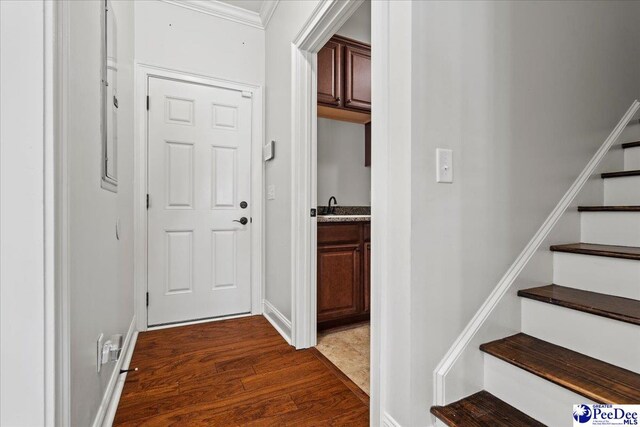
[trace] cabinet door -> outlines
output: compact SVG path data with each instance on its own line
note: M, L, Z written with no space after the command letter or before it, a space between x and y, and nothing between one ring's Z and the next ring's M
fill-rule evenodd
M317 103L332 106L341 106L342 102L342 55L343 45L334 41L330 41L318 52L317 59Z
M345 95L344 106L348 108L371 111L371 55L370 50L354 46L347 45L344 50L346 58L345 65Z
M360 313L361 289L361 256L359 244L347 244L345 245L330 245L318 247L317 284L317 313L318 321L324 321Z
M363 307L363 311L367 313L370 311L370 295L371 285L370 276L371 264L370 262L371 258L371 254L370 250L371 246L371 243L364 243L364 270L363 291L364 303Z

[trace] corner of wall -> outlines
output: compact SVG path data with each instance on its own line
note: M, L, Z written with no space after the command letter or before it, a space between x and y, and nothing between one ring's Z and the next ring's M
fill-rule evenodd
M275 306L265 299L263 302L263 315L280 334L284 338L287 343L291 345L292 341L292 326L291 321L284 316Z

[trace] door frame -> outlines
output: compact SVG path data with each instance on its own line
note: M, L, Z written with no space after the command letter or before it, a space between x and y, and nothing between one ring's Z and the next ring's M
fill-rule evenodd
M310 210L317 207L317 53L332 36L363 2L362 0L328 0L318 5L293 41L291 49L292 55L292 176L291 272L292 282L292 344L299 349L315 346L317 338L317 219L310 216ZM372 94L375 107L372 111L373 144L372 149L372 187L371 316L371 385L370 418L372 427L383 424L385 400L383 393L386 375L384 348L386 325L386 310L383 303L388 286L387 273L386 234L388 190L386 185L389 119L387 106L390 84L388 67L389 49L389 0L371 1L372 13Z
M135 293L134 298L137 331L144 331L148 329L146 298L148 283L148 255L147 240L148 220L146 204L146 196L148 189L148 112L146 102L149 78L159 78L246 92L250 92L252 96L251 177L251 195L250 202L252 207L251 248L251 315L262 314L262 301L264 278L264 230L263 197L264 165L262 154L264 129L263 104L263 91L262 86L237 82L145 64L137 63L135 77L135 107L134 116L135 130L134 153L134 236ZM195 321L187 321L169 326L177 326L194 323L199 323L236 317L238 315Z

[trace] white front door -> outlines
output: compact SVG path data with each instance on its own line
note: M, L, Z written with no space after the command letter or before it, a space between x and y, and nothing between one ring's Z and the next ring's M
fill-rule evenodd
M250 188L251 178L251 97L244 96L240 91L160 78L149 78L148 147L148 191L149 197L148 220L148 326L246 313L251 312L251 264L250 260L251 224Z

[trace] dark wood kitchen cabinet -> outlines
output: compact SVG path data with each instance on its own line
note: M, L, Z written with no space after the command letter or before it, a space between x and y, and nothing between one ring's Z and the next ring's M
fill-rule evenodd
M319 104L331 106L340 106L342 101L342 62L343 45L335 41L331 40L318 52L317 61L317 99Z
M345 57L345 82L344 107L371 112L371 51L370 47L363 45L354 45L346 44L344 49Z
M326 118L365 124L371 121L371 49L369 45L354 40L339 36L334 36L318 53L317 67L318 105L318 116Z
M319 222L318 226L317 271L317 314L318 330L368 320L370 308L370 277L369 273L370 257L370 242L368 242L368 222L326 223Z

